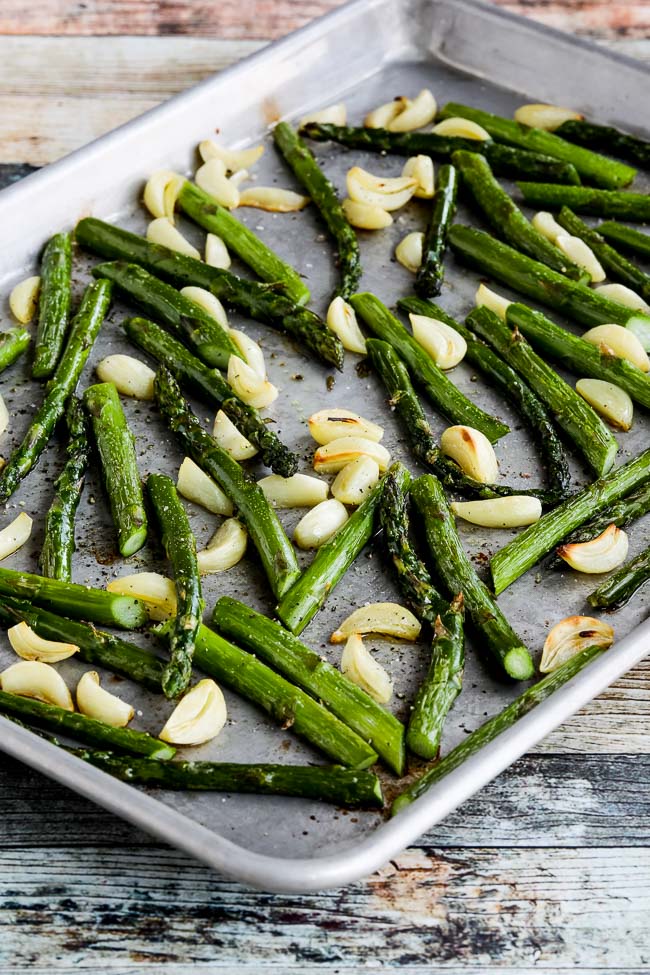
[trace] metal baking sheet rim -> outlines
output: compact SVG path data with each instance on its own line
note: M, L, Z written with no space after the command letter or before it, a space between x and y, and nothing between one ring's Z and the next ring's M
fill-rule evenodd
M39 772L57 780L87 798L226 875L257 888L280 892L307 892L343 886L374 872L421 836L646 656L650 649L650 619L644 622L576 677L449 775L396 817L383 824L350 850L322 857L289 859L252 852L193 821L189 831L187 818L155 798L119 781L0 716L0 750ZM143 119L167 114L199 90L209 88L274 58L277 50L287 51L337 25L353 12L373 4L372 0L354 0L226 70L126 124L2 192L2 203L19 207L22 200L55 174L63 179L141 124ZM642 66L627 57L603 51L580 39L570 39L570 43L639 70ZM523 19L474 0L462 0L462 7L479 9L512 24ZM567 43L567 36L544 26L528 22L526 28Z

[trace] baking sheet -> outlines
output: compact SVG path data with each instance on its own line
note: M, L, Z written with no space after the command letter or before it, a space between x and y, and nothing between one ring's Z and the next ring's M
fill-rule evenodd
M396 95L431 87L440 105L453 98L507 115L523 100L549 100L573 105L600 120L636 128L649 73L644 67L474 3L358 0L1 194L5 246L0 257L0 285L3 296L26 273L34 273L36 255L49 234L91 213L143 232L148 218L137 202L147 175L160 165L191 173L196 143L217 131L226 145L255 143L277 117L299 118L307 109L345 99L351 123L360 122L367 109ZM647 600L642 595L612 617L618 639L631 635L559 694L400 817L386 824L378 813L345 811L296 799L149 792L117 783L3 720L1 747L235 877L273 889L304 890L346 882L379 866L644 654L648 630L632 632L647 615ZM332 390L327 389L328 370L303 357L289 339L233 313L230 320L262 343L272 379L282 392L269 411L283 440L300 450L302 471L309 472L313 448L304 419L316 409L343 404L383 423L387 448L417 473L375 377L356 375L357 356L350 355ZM311 208L294 215L241 209L237 214L309 279L313 308L323 313L335 282L331 245ZM230 721L216 741L181 755L227 761L319 762L322 757L225 688ZM166 570L155 540L131 560L116 559L113 530L96 469L90 473L78 518L74 581L103 586L113 576L145 569ZM570 613L586 611L584 599L595 583L566 574L530 572L500 597L500 604L537 657L551 623ZM362 554L302 638L338 664L341 649L328 645L328 634L356 605L400 598L378 552L371 547ZM408 231L424 228L426 204L414 200L382 234L362 234L363 287L390 304L412 290L412 276L393 259L394 246ZM448 719L442 746L445 753L522 689L494 679L474 643L469 640L464 691ZM542 481L534 448L514 413L463 364L453 374L458 386L480 405L510 422L513 432L496 447L503 480L528 486ZM5 564L34 571L42 539L43 518L61 462L61 445L54 441L35 472L11 499L2 526L24 509L36 520L31 542ZM124 400L125 410L137 439L140 470L176 473L182 456L151 405ZM427 664L429 647L368 641L395 681L394 710L402 719ZM225 592L271 613L266 582L252 557L230 572L203 580L208 611ZM25 360L4 375L2 390L14 420L0 447L5 456L22 435L41 393L28 379ZM316 144L315 152L342 193L346 169L355 163L388 175L399 175L404 160ZM103 684L133 702L139 711L133 726L158 732L172 706L125 680L104 674ZM478 277L449 259L442 307L461 318L470 310ZM126 309L116 303L96 345L79 389L92 382L92 365L109 352L133 352L118 328ZM487 531L460 523L463 538L471 554L494 552L515 533ZM296 187L294 180L270 145L255 171L259 183ZM620 463L647 445L650 423L638 412L632 432L620 435ZM187 504L200 548L221 520ZM631 531L631 556L647 544L648 518ZM68 660L58 666L72 688L86 666ZM88 276L82 255L75 265L75 290L79 295ZM4 635L0 641L0 667L15 660ZM198 244L204 235L182 219L179 228ZM282 523L291 531L300 513L281 512ZM439 435L446 422L428 410L435 434ZM212 422L213 410L195 402L198 415ZM1 313L6 327L10 317L5 300ZM575 485L587 479L575 466ZM471 219L461 206L458 220Z

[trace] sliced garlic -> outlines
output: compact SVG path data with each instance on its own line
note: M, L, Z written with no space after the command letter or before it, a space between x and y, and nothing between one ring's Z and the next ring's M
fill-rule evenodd
M211 539L205 549L197 553L197 559L199 571L202 575L226 571L238 563L243 557L245 553L249 534L243 524L235 518L230 518L221 525Z
M184 255L200 260L200 253L177 229L167 217L162 217L155 219L149 223L146 233L147 240L153 243L161 245Z
M216 442L234 459L238 461L250 459L258 453L258 449L241 433L230 419L223 411L219 410L215 418L212 435Z
M227 373L227 381L237 396L250 406L260 409L268 406L276 400L279 392L273 384L259 375L251 366L244 362L237 356L233 355L229 357Z
M527 526L538 521L542 513L542 506L540 501L533 496L513 496L465 502L451 502L451 508L455 515L472 524L485 527L504 528L511 528Z
M414 337L418 343L431 357L441 369L451 369L461 362L467 352L467 343L461 334L452 327L445 323L430 317L411 313L409 316Z
M74 710L72 698L68 688L60 674L50 664L33 660L16 662L0 674L0 686L4 692L32 698L70 711Z
M360 456L368 456L374 459L382 473L386 470L390 462L390 455L387 449L377 442L362 437L352 436L344 436L319 447L314 454L313 465L315 470L319 473L337 473L345 466Z
M414 178L417 180L417 187L414 193L416 198L431 199L434 194L434 166L433 161L429 155L418 155L413 157L408 158L402 170L402 176Z
M225 725L227 718L227 707L222 691L212 679L202 679L183 696L158 736L161 740L178 745L198 745L214 739Z
M556 237L555 244L573 263L585 269L588 273L593 284L605 280L606 275L604 270L593 251L581 238L564 233Z
M239 189L242 183L250 179L250 175L247 169L240 169L236 171L229 177L231 184Z
M386 128L392 132L407 132L421 128L429 124L435 117L437 110L437 104L432 92L428 89L423 89L413 100L406 99L401 103L401 109L396 116L388 121Z
M264 152L264 146L261 145L242 150L234 150L223 147L212 140L204 140L199 145L199 154L204 162L214 159L219 159L225 164L226 170L233 173L239 170L250 168L257 162Z
M157 621L167 620L175 615L177 602L175 585L172 580L158 573L152 572L140 572L111 580L106 587L107 591L123 595L133 596L144 603L150 619Z
M590 329L581 336L584 340L599 347L602 353L625 359L630 362L644 372L648 372L650 368L650 361L638 337L628 329L618 324L603 324Z
M548 673L557 669L581 651L589 647L598 646L604 649L612 645L614 641L614 630L610 625L596 618L583 616L571 616L561 621L552 628L545 641L539 670L543 673Z
M531 222L535 229L552 243L555 244L558 237L566 235L566 231L555 219L551 212L545 211L539 211L533 217Z
M345 523L348 519L348 514L344 505L333 497L319 503L303 516L296 526L294 532L294 540L301 549L309 549L318 548L330 539Z
M384 433L384 428L347 409L341 408L327 408L309 416L308 422L309 430L312 437L318 444L323 445L343 437L358 436L377 442L382 440Z
M348 639L341 658L341 670L344 675L355 684L360 687L376 701L383 704L388 703L392 697L393 689L393 684L387 672L371 655L365 646L360 635L355 633Z
M515 120L524 125L550 131L557 129L563 122L571 120L582 120L585 116L567 108L541 103L534 103L521 106L514 113Z
M475 303L477 307L486 307L497 315L502 321L506 321L506 313L507 309L512 302L488 288L484 284L480 284L475 296Z
M213 318L220 325L226 330L229 326L226 312L221 302L210 292L203 288L195 286L186 286L180 290L180 294L197 304Z
M244 357L247 363L262 379L266 379L266 368L263 351L257 342L240 330L230 328L229 333L230 337Z
M176 486L179 493L185 498L203 507L213 513L228 516L232 515L234 509L231 501L216 482L211 478L189 457L185 457L179 469Z
M612 523L601 533L589 541L578 543L568 543L557 548L557 555L565 561L574 570L587 574L597 574L608 572L622 564L627 557L629 542L627 533Z
M313 476L302 474L296 474L288 477L272 474L258 480L257 484L262 490L268 502L275 508L313 507L327 499L329 489L327 482Z
M24 512L21 512L10 524L0 531L0 560L3 560L18 550L29 538L31 534L33 523L32 518Z
M356 165L347 172L346 183L349 197L354 201L371 206L378 206L387 211L394 211L405 205L412 197L417 187L417 180L411 177L386 177L376 176Z
M226 164L221 160L213 157L203 164L195 173L195 180L197 185L220 205L228 209L232 209L238 206L240 202L240 193L236 185L229 180L226 174Z
M379 205L364 203L347 198L342 203L343 210L350 225L359 229L370 230L384 229L393 223L393 219L389 213Z
M333 496L342 503L352 506L358 506L364 501L378 482L380 475L379 466L372 457L362 456L349 463L339 471L332 485L331 491Z
M118 697L110 693L100 686L99 674L94 671L88 671L82 675L77 685L76 692L76 698L78 710L85 715L117 728L126 727L135 714L133 707Z
M27 324L32 320L35 315L38 302L41 280L40 276L31 276L18 283L12 290L9 297L9 303L10 309L15 318L22 324Z
M410 610L398 604L390 602L380 602L367 605L356 610L346 618L330 638L331 643L342 643L354 634L377 634L387 636L392 638L413 641L417 640L421 630L421 625L419 621Z
M359 327L354 309L340 296L336 296L329 305L327 313L327 324L331 331L338 336L344 348L349 351L365 355L367 350L365 340Z
M173 222L176 200L186 180L175 172L167 170L158 170L152 174L145 186L144 193L144 201L145 205L154 218L166 217Z
M206 237L205 248L205 262L211 266L223 269L229 269L231 265L231 258L225 243L218 235L209 232Z
M460 117L452 117L445 119L433 126L432 133L442 136L468 139L472 139L478 141L489 141L491 137L487 131L476 122Z
M601 295L627 307L645 312L650 312L650 306L644 299L631 289L626 286L619 283L612 283L610 284L602 284L595 288L594 290Z
M0 436L5 433L9 424L9 413L3 398L0 393Z
M408 102L404 97L399 97L377 107L367 114L364 119L364 127L373 128L387 128L389 125L406 106Z
M347 121L347 111L345 103L341 102L317 111L312 112L304 116L300 121L299 126L302 127L308 123L329 124L341 126L345 126Z
M276 187L268 187L256 186L243 190L240 194L239 206L257 208L272 212L291 212L300 211L310 203L310 198L290 190Z
M602 380L587 378L579 380L576 384L576 390L601 416L618 429L626 431L632 427L634 407L632 399L627 392L615 384Z
M465 474L482 483L495 483L498 476L498 465L495 453L491 443L483 433L471 427L460 425L456 425L447 428L442 434L440 444L443 453L455 461Z
M47 663L55 663L73 656L80 649L77 645L44 639L34 632L26 622L23 621L8 629L7 634L10 644L17 655L25 660L32 660Z
M96 366L96 372L99 379L103 382L110 382L115 385L119 393L144 401L152 400L154 396L154 382L155 374L153 370L140 360L128 355L114 354L103 358Z
M397 244L395 251L396 258L399 263L412 273L416 273L422 264L424 233L415 231L408 234Z

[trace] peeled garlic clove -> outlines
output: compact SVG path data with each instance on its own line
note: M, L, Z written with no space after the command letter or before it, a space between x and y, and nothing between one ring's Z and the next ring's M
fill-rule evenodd
M650 313L650 306L644 299L631 289L626 286L619 283L599 284L594 290L601 295L632 309Z
M395 251L396 258L399 263L412 273L416 273L421 265L422 261L424 236L423 232L413 232L406 235L397 245Z
M319 503L303 516L296 526L294 532L294 540L301 549L309 549L318 548L330 539L345 523L348 519L347 510L341 502L335 499L328 499Z
M200 260L200 255L198 250L188 241L182 235L167 217L162 217L153 220L148 225L146 234L147 240L153 243L161 245L179 253Z
M262 379L266 379L266 367L263 352L260 346L244 332L240 330L230 328L229 333L230 337L241 352L247 363Z
M603 324L590 329L581 336L584 340L599 347L603 354L610 355L627 360L644 372L648 372L650 368L650 361L640 341L635 334L623 326L616 324Z
M557 548L557 555L561 558L572 568L582 573L589 574L598 574L610 571L623 563L627 557L629 542L627 533L612 523L600 534L589 541L578 543L568 543Z
M73 701L67 686L59 673L49 664L39 661L29 660L19 662L12 665L0 674L0 686L4 692L32 698L70 711L74 710Z
M401 96L379 106L366 115L364 119L364 127L373 128L387 128L389 125L406 106L409 101Z
M604 269L589 246L579 237L562 233L556 237L555 244L573 263L583 268L588 272L591 282L596 283L603 281L606 276Z
M371 655L364 645L361 636L355 633L350 636L344 649L341 660L341 671L350 680L361 688L379 703L388 703L392 697L393 687L392 682L387 672Z
M212 140L204 140L199 145L199 154L204 162L214 159L219 159L225 164L226 170L233 173L239 170L250 168L257 162L264 152L264 146L261 145L242 150L234 150L223 147Z
M340 470L333 483L331 489L333 497L342 503L352 506L359 506L371 492L379 480L380 474L378 465L374 459L364 456L352 461Z
M417 180L417 187L415 191L414 196L418 198L431 199L434 194L434 166L433 161L430 156L424 155L419 155L408 158L402 170L402 176L414 178Z
M258 449L244 437L226 414L220 410L215 417L212 434L217 443L234 459L238 461L250 459L258 453Z
M247 530L241 522L234 518L230 518L221 525L204 550L197 552L197 559L199 571L202 575L206 574L226 571L238 563L245 554L248 538Z
M223 269L229 269L231 265L231 258L225 243L218 235L209 232L206 237L205 250L205 262L211 266Z
M576 384L576 390L601 416L618 429L626 431L632 427L634 407L632 399L627 392L615 384L601 380L588 378L579 380Z
M350 225L359 229L370 230L384 229L393 223L393 219L387 211L379 205L364 203L347 198L342 203L343 210Z
M190 458L185 457L179 469L176 486L178 493L188 500L200 505L212 513L230 516L234 509L231 501L216 482L211 478Z
M243 190L240 194L239 205L243 207L253 207L272 212L293 212L301 210L310 203L310 198L290 190L276 187L268 187L256 186Z
M506 313L507 309L512 302L488 288L484 284L480 284L475 296L475 303L477 307L485 306L491 311L495 313L502 321L506 321Z
M239 169L230 176L230 183L239 189L242 183L250 179L250 175L247 169Z
M110 693L101 687L98 673L90 670L82 676L77 685L76 696L78 710L87 716L118 728L126 727L135 714L133 707L118 697Z
M200 287L194 286L188 286L180 289L180 294L197 304L213 318L226 330L229 328L227 315L224 307L220 301L210 292Z
M227 707L222 691L212 679L202 679L183 696L166 723L159 735L160 739L169 743L179 745L198 745L214 739L225 725L227 718Z
M268 502L275 508L313 507L327 499L329 489L327 482L309 475L297 474L288 477L272 474L258 480L257 484L262 490Z
M4 559L19 549L30 537L33 524L32 518L23 511L7 526L0 531L0 560Z
M337 335L346 350L365 355L367 350L365 340L359 327L354 309L340 296L336 296L329 305L327 313L327 324L331 331Z
M463 360L467 350L467 343L461 334L453 328L445 323L430 317L411 313L409 317L415 339L441 369L451 369Z
M478 141L489 141L491 137L487 131L476 122L460 117L452 117L445 119L433 126L432 133L442 136L451 137L457 137L467 139L472 139Z
M224 207L230 209L237 207L240 202L240 193L237 187L226 177L226 167L223 161L219 159L213 158L203 164L195 173L196 184L219 204Z
M28 324L33 318L36 312L41 281L40 276L31 276L18 283L11 291L9 299L9 303L10 309L15 318L22 324Z
M363 437L351 436L345 436L332 441L318 448L314 455L313 464L315 470L320 473L337 473L345 466L360 456L368 456L374 459L382 473L386 470L390 462L390 453L380 444Z
M548 673L557 669L581 651L589 647L598 646L604 649L612 645L614 641L614 630L610 625L596 618L581 616L571 616L561 621L552 628L547 637L544 645L540 667L541 673Z
M535 229L552 243L555 244L558 237L566 235L566 230L558 223L550 212L546 211L539 211L533 217L531 222Z
M401 111L387 123L386 128L392 132L406 132L415 130L429 124L435 117L437 110L437 104L432 92L428 89L423 89L413 100L405 100Z
M9 424L9 414L5 403L1 394L0 397L0 435L4 434Z
M10 644L17 655L23 659L51 663L55 663L68 658L78 652L80 648L76 645L62 642L46 640L36 634L26 622L23 621L7 630L7 634Z
M167 620L175 615L177 602L175 585L172 580L158 573L152 572L142 572L121 577L110 581L106 587L107 591L123 595L133 596L144 603L151 620L160 621Z
M328 124L341 126L345 126L347 121L347 112L345 103L341 102L317 111L312 112L306 115L300 120L299 128L309 123Z
M232 355L229 359L227 373L227 381L237 396L249 405L259 409L269 406L278 397L278 390L273 384L263 378L250 366L237 356Z
M154 395L154 383L155 373L145 363L129 355L113 354L102 359L96 366L96 372L99 379L103 382L110 382L115 385L119 393L144 401L152 400Z
M360 167L356 166L347 171L346 182L349 197L354 201L371 206L378 206L387 211L391 211L401 208L411 199L417 187L417 181L411 177L385 177L375 176Z
M523 495L519 496L514 496L465 502L451 502L451 508L455 515L472 524L492 528L511 528L527 526L538 521L542 513L542 506L540 501L536 498Z
M563 122L571 120L580 120L585 119L583 115L567 108L541 103L534 103L521 106L514 113L515 120L524 125L541 129L552 132L560 126Z
M327 408L311 415L308 420L309 431L313 439L320 445L327 444L334 440L344 437L356 436L379 442L383 438L384 428L347 409L341 408Z
M390 602L380 602L367 605L356 610L346 618L336 631L330 637L331 643L341 643L354 634L377 634L403 640L416 641L421 631L421 625L419 621L410 610L398 604Z
M152 174L145 186L144 193L144 201L145 205L154 218L166 217L173 221L176 200L185 182L184 178L175 172L167 170L158 170Z
M455 425L447 428L442 434L440 443L442 452L456 462L463 472L474 479L482 483L495 483L498 477L498 465L495 453L491 443L483 433L471 427L460 425Z

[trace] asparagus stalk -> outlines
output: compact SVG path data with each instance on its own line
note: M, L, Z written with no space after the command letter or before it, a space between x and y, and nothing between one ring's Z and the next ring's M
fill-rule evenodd
M0 333L0 373L12 365L25 350L29 344L30 340L30 335L28 331L21 326L17 326Z
M45 379L50 377L54 371L60 358L68 325L71 300L71 238L69 233L58 233L49 240L44 250L41 262L41 281L39 303L39 313L32 369L32 376L36 379Z
M502 711L483 724L439 762L421 776L395 799L392 806L392 814L395 815L425 793L430 788L496 738L578 673L590 662L604 652L600 646L586 647L560 667L526 690Z
M623 249L639 255L643 257L650 258L650 236L642 231L632 228L627 227L615 221L605 221L598 226L598 232L607 239L612 241Z
M322 801L345 807L381 807L383 803L380 781L374 773L335 766L301 766L297 765L220 763L204 761L187 761L161 762L148 759L127 759L108 752L68 749L71 753L123 781L166 789L290 796Z
M597 608L616 609L627 603L637 590L645 584L650 578L650 547L646 547L641 553L618 569L603 583L587 597L590 605Z
M506 240L515 248L574 280L584 280L585 271L568 260L566 256L545 237L535 229L494 177L488 163L484 157L475 152L459 151L452 154L452 160L460 172L463 184L470 192L474 201L483 215L499 236Z
M646 168L650 167L650 143L646 140L627 134L612 126L599 125L583 120L567 120L555 130L555 134L569 142L589 148L601 150L627 160L641 167Z
M582 178L598 186L614 189L629 184L635 176L635 170L628 166L567 142L555 134L535 128L475 108L451 102L445 105L440 113L440 118L461 117L472 120L480 125L497 141L556 158L572 164Z
M68 711L63 708L34 699L0 691L0 713L17 717L54 731L61 732L88 744L111 748L138 755L144 755L159 761L169 759L176 753L173 747L146 733L126 728L117 728L103 722L80 713Z
M285 626L295 635L300 634L321 607L370 539L375 521L375 513L379 503L385 480L385 475L363 502L331 539L318 549L315 557L277 606L276 614ZM408 471L398 463L391 468L400 484L407 485L410 478Z
M280 258L251 230L242 223L227 209L218 204L210 195L193 183L186 180L178 196L178 204L183 212L205 230L221 237L229 248L260 277L263 281L282 284L287 295L298 305L306 304L310 297L309 290L295 269Z
M458 179L456 169L453 165L445 164L438 171L436 184L429 221L424 237L422 262L416 274L415 287L416 292L423 297L434 296L440 294L444 276L444 259L447 243L447 233L455 212Z
M450 597L462 592L466 611L493 657L505 674L514 679L523 680L530 678L533 673L533 664L528 650L514 631L485 585L478 577L462 545L456 529L454 519L439 481L432 475L424 475L412 484L411 496L423 520L430 554L438 574Z
M89 462L89 448L86 415L78 399L73 396L69 402L66 416L69 438L66 450L66 462L54 486L55 494L45 518L44 540L38 564L43 575L69 583L72 578L72 556L75 549L74 524L76 511L80 501L85 475Z
M399 721L338 670L288 632L278 623L266 617L231 597L223 596L217 602L211 619L219 632L256 655L261 660L312 695L371 746L396 774L403 775L405 766L404 727Z
M520 332L512 328L486 307L482 306L474 310L467 318L467 325L489 343L522 377L533 388L551 412L559 426L565 431L594 472L599 476L608 472L613 465L618 447L617 442L610 430L595 410L544 361L539 357Z
M518 181L517 185L526 203L531 206L549 208L557 208L567 206L578 212L596 216L622 218L637 222L642 222L650 218L650 195L626 191L601 189L581 186L572 186L522 181Z
M120 260L141 265L153 274L160 275L178 286L193 285L203 287L230 306L291 336L304 348L312 352L325 363L341 369L345 353L339 339L315 313L295 303L286 293L282 285L253 282L162 246L151 243L144 238L93 218L84 218L77 225L76 238L81 246L110 260Z
M321 169L316 159L300 137L287 122L280 122L273 128L273 136L277 147L296 176L305 188L319 212L338 248L338 259L341 281L336 293L347 300L357 289L362 269L357 238L344 213L334 186Z
M497 595L534 565L549 551L574 530L616 501L650 482L650 448L635 458L610 472L608 476L594 482L542 517L537 523L528 527L491 558L491 570L494 588Z
M95 282L86 288L78 311L73 321L66 346L55 373L47 387L45 399L37 411L22 442L13 452L7 464L0 475L0 503L7 501L15 491L21 481L35 466L47 444L56 425L64 412L66 403L75 388L106 313L110 301L111 285L109 281Z
M169 638L170 659L163 673L162 688L166 697L175 698L186 690L190 681L196 637L201 620L204 607L196 553L196 544L185 510L182 505L173 482L168 476L160 474L150 474L147 480L148 494L157 518L163 545L173 569L177 603L177 612Z
M184 346L153 322L139 317L123 320L122 325L130 341L170 370L176 379L193 394L224 411L243 435L259 449L264 463L282 476L288 477L296 472L298 464L298 457L284 445L264 421L257 410L239 400L221 373L216 369L208 367L192 355Z
M455 423L470 425L479 430L493 442L506 434L509 428L499 420L487 414L464 396L442 370L438 368L432 359L416 341L399 320L371 293L359 293L351 297L351 304L371 331L379 338L389 343L409 368L416 381L422 386L433 405L445 416Z
M145 543L147 534L147 519L135 449L135 440L129 428L116 388L113 383L100 383L87 388L84 394L84 402L90 417L102 467L103 477L117 534L119 551L122 556L128 557L140 550Z
M206 433L182 396L178 385L169 371L162 366L157 372L154 386L156 402L166 422L179 439L184 451L211 477L216 480L238 509L256 547L275 596L282 599L300 575L295 553L275 513L257 484L247 478L239 464Z

